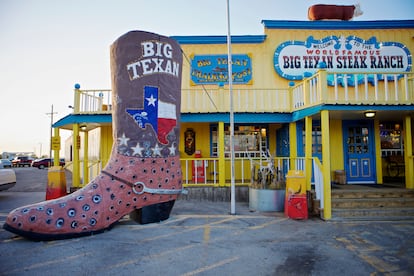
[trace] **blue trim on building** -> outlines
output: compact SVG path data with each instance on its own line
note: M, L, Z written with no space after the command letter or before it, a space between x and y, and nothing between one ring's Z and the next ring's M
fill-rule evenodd
M294 111L292 114L292 122L300 120L305 118L305 117L314 115L319 113L323 110L334 111L364 111L368 110L381 111L413 111L413 105L388 105L390 106L382 105L368 105L370 106L364 105L319 105L308 108L303 109L298 111Z
M234 119L235 123L248 123L252 124L263 123L287 123L292 121L292 115L288 113L234 113ZM229 113L195 113L197 114L190 113L181 114L181 123L198 122L203 122L208 123L219 122L230 123L230 118Z
M235 113L234 116L235 123L247 123L251 124L264 123L289 123L301 120L303 118L317 114L323 110L336 111L340 110L347 111L364 111L368 109L378 111L413 111L413 105L368 105L319 105L288 113ZM89 123L106 124L112 124L112 114L69 114L53 124L52 128L62 128L71 126L73 124ZM182 113L180 121L182 123L189 123L193 122L198 123L210 123L219 122L230 123L230 117L229 113Z
M172 39L174 39L181 44L227 44L227 36L171 36ZM231 36L231 42L234 44L245 44L262 43L266 40L266 35L245 35L241 36Z
M356 29L389 29L414 28L414 20L390 20L368 21L299 21L277 20L262 20L263 27L270 29L314 29L318 30L349 29L353 30Z
M383 111L412 111L413 109L413 105L323 105L322 107L321 105L321 110L328 110L333 111L337 110L354 111L364 111L370 109L368 110Z
M317 114L323 109L322 106L318 105L320 106L316 106L308 108L293 112L292 115L292 122L294 122L302 119L308 116L311 116Z
M96 123L100 124L107 123L111 124L112 122L112 114L69 114L53 124L52 127L55 128L62 128L62 127L74 124L86 123Z

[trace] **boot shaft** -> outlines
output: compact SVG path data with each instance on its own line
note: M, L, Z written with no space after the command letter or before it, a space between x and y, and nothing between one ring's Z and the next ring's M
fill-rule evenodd
M128 156L147 157L159 157L178 156L179 138L180 134L179 129L181 93L182 52L178 43L173 39L156 34L140 31L131 31L122 36L111 45L111 61L113 101L113 124L115 148L117 153Z

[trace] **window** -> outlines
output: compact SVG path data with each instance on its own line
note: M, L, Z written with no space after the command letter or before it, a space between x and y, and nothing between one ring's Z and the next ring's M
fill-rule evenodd
M321 129L320 125L313 125L312 128L312 154L313 156L317 155L322 154L322 142ZM303 147L305 148L306 141L305 130L304 128L302 131L302 139Z
M347 133L346 132L347 138L347 148L348 154L364 154L369 153L369 143L368 128L364 127L349 127Z
M397 155L403 155L403 150L402 127L402 122L381 122L380 125L380 130L381 148L382 156Z
M234 149L236 158L247 157L260 157L262 152L267 153L268 146L267 145L267 126L235 126L234 131ZM211 156L218 156L218 133L217 126L211 126ZM225 156L230 158L230 127L225 125L225 138L224 136Z

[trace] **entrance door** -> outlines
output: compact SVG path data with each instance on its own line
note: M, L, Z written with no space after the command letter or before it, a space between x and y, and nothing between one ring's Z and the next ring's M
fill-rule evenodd
M373 123L372 121L360 122L362 121L355 122L349 121L351 122L344 122L343 127L344 146L345 168L348 184L359 183L363 183L370 184L375 183L375 163L374 146Z

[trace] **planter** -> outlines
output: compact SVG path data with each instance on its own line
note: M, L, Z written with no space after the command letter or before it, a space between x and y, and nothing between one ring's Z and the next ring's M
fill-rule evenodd
M250 188L249 191L249 209L252 211L277 211L281 212L284 211L285 197L285 190L260 189Z

